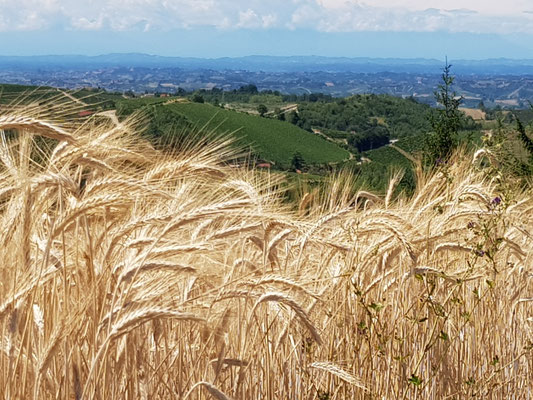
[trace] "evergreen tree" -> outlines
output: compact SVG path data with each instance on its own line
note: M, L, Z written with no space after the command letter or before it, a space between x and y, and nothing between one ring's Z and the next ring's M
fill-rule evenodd
M461 127L462 119L461 113L459 107L463 99L462 96L458 96L452 88L454 81L454 77L450 74L451 66L446 59L446 64L443 70L442 78L442 82L435 93L435 98L440 107L437 111L436 115L431 115L430 118L431 125L433 129L433 133L428 139L427 145L430 162L434 162L437 160L444 160L449 157L458 144L458 132Z
M291 169L294 171L298 170L302 170L305 166L305 161L303 157L300 152L296 151L293 155L292 159L291 160Z
M533 159L533 140L529 138L527 134L524 126L521 121L517 118L517 128L519 136L520 142L521 140L523 147L527 150L528 154L532 161Z

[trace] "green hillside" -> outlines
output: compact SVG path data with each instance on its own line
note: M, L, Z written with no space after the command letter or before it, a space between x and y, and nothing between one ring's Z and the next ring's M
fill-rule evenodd
M110 93L100 89L82 89L72 90L43 86L32 86L9 84L0 84L0 104L15 104L20 105L49 102L55 100L60 101L75 98L87 105L87 110L96 111L115 108L115 101L123 99L122 94Z
M403 154L396 149L398 148L417 158L422 157L425 149L426 134L418 134L416 135L403 137L391 145L383 146L377 149L366 151L362 155L369 161L354 168L359 175L361 181L370 189L377 191L385 192L392 172L402 169L405 173L398 190L405 190L410 194L414 188L415 179L412 167L412 162ZM482 142L481 137L483 133L479 132L461 131L458 138L460 144L472 149L479 148Z
M251 147L255 155L282 168L288 168L295 153L300 153L307 165L341 162L349 158L351 153L333 143L289 123L273 119L265 118L220 108L209 104L191 103L171 103L169 98L152 97L129 99L117 94L96 90L82 90L69 91L53 88L4 84L0 86L0 103L7 104L21 101L25 104L69 96L75 97L87 104L87 110L98 111L115 108L120 119L140 109L144 109L152 119L148 134L156 137L169 135L191 125L201 128L205 126L207 130L213 129L220 133L234 134L239 140L239 144Z
M229 110L225 110L208 104L192 103L173 103L164 105L158 105L154 111L155 117L160 119L163 124L169 119L168 115L174 115L173 119L183 117L198 127L204 127L215 130L220 133L232 133L238 138L240 143L251 146L254 152L259 158L276 163L279 167L288 167L293 156L296 152L300 153L307 164L319 164L344 161L350 157L349 152L322 138L286 122L256 116ZM161 112L160 108L165 108L165 113Z
M0 104L29 103L50 98L58 94L56 89L46 87L28 86L21 85L1 84L0 87Z

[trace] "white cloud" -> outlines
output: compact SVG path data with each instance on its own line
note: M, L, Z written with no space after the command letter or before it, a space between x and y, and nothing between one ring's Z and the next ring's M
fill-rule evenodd
M340 3L348 6L353 3L362 4L378 8L398 8L410 11L421 11L432 8L437 9L463 9L472 10L482 14L491 15L514 15L531 8L531 0L508 0L504 1L484 0L388 0L364 0L360 1L352 0L316 0L325 5L329 5L338 6Z
M533 33L533 20L531 12L531 0L508 0L501 2L482 0L376 0L158 0L93 0L89 3L76 0L0 0L0 31L16 30L40 30L57 26L78 30L112 29L117 30L167 30L179 28L193 28L199 26L212 26L222 29L258 29L281 28L290 29L307 28L330 32L337 31L439 31L493 33Z
M438 31L503 34L508 33L533 33L533 21L524 12L528 3L521 0L510 0L506 3L499 3L474 0L447 0L446 9L442 9L442 0L374 0L370 6L368 1L346 0L309 0L300 5L293 14L290 24L293 28L301 24L308 26L314 26L323 31L334 32L365 31L417 31L421 32Z
M265 15L261 18L262 22L262 27L264 28L268 28L275 27L277 23L278 19L277 15L273 14L267 14L269 15Z
M102 28L103 26L104 21L103 16L99 16L98 19L91 19L91 20L85 17L77 18L72 18L71 21L71 25L74 29L85 30L98 30Z
M238 28L254 28L258 27L261 23L261 21L257 14L251 9L247 9L249 10L239 12L239 18L238 22L236 26Z

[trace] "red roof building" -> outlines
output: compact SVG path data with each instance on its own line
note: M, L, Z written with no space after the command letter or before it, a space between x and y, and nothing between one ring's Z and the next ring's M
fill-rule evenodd
M79 117L86 117L91 115L95 112L92 111L86 110L82 111L81 110L78 114Z

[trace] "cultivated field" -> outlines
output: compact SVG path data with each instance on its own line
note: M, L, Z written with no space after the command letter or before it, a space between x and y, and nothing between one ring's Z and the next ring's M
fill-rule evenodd
M255 153L266 160L273 161L287 168L295 151L300 152L306 162L310 164L316 164L332 162L340 162L349 158L350 153L334 144L329 142L322 138L286 122L246 114L230 110L224 110L207 104L189 103L168 105L202 127L207 124L207 127L222 132L232 133L244 143L251 145Z
M466 114L464 115L471 117L475 120L478 121L482 121L486 119L486 113L483 111L479 109L469 108L464 108L462 107L458 109Z
M63 120L80 106L63 98L44 108L5 109L0 119L0 398L163 399L525 399L533 397L533 200L490 166L490 156L459 154L445 167L428 175L418 171L418 188L411 199L391 198L400 176L392 176L386 197L364 192L353 193L349 174L336 175L326 189L305 193L294 207L282 203L278 178L264 173L227 167L224 162L234 154L226 142L205 145L183 144L174 155L163 155L135 135L138 127L133 119L117 125L102 118L78 123Z

